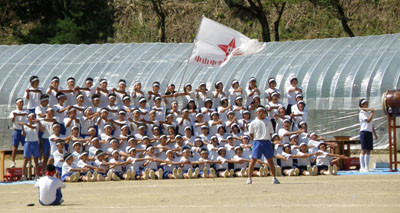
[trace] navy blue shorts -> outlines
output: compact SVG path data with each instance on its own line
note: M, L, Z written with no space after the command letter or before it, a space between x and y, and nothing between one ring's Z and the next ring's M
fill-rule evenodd
M27 112L35 114L36 117L35 108L32 108L27 110L29 111Z
M261 159L262 155L264 155L266 159L270 159L274 157L274 151L272 143L268 140L255 140L253 143L252 154L252 158L255 159Z
M45 156L49 156L50 154L50 142L48 138L42 138L42 155Z
M360 133L360 137L361 149L364 150L373 150L373 137L372 132L366 131L361 131Z
M67 177L69 177L74 174L76 173L74 172L75 173L71 173L63 174L61 178L62 181L65 182Z
M318 173L319 175L322 170L328 171L328 166L324 165L319 165L317 166L318 170Z
M164 179L169 179L169 174L172 174L172 172L167 172L169 171L165 172L164 171L163 178Z
M30 158L32 155L34 158L38 158L40 155L39 149L39 145L38 141L33 141L35 142L26 142L24 145L24 153L23 153L25 158Z
M18 148L19 144L20 144L20 142L23 147L25 143L25 136L22 135L22 130L14 130L13 134L12 135L12 145Z

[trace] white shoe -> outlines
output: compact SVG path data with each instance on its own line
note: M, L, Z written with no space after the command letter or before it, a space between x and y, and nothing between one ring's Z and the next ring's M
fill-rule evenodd
M310 165L307 165L307 170L310 176L314 175L313 174L312 169Z
M275 168L276 172L276 176L282 176L282 170L280 166L276 166Z
M10 167L11 168L15 168L15 163L16 162L12 161Z
M193 177L193 173L191 167L190 169L189 167L188 172L187 174L189 179L191 179Z
M259 169L259 177L264 177L264 169L265 168L261 167Z
M97 179L98 174L97 171L94 171L91 178L91 181L95 182Z
M183 174L181 173L183 173L182 168L179 167L178 170L178 179L181 179Z
M223 177L225 178L229 177L229 170L228 172L227 170L223 172Z
M333 168L330 164L328 167L328 172L331 176L333 172Z
M279 180L275 177L274 176L272 183L275 184L280 184Z
M245 169L243 167L240 171L241 178L242 177L246 177L245 173Z
M161 180L163 179L163 174L164 174L162 169L160 168L158 171L158 179Z
M372 169L368 169L368 172L375 172L375 170L371 168Z
M155 175L155 174L154 170L150 170L150 176L152 180L156 180Z
M192 177L193 178L198 178L200 170L199 168L196 168L194 173Z
M80 174L78 171L76 174L75 172L75 177L74 182L78 182L80 178Z
M143 173L145 173L143 178L145 179L143 180L148 180L150 171L148 170L150 169L145 169L145 172Z
M92 181L91 176L92 178L92 175L91 171L88 171L86 175L86 180L87 182L91 182Z
M173 171L173 175L175 179L178 179L178 173L176 168L174 168Z
M210 168L210 172L214 179L215 178L217 177L216 172L214 168Z
M299 176L300 172L301 171L297 168L294 169L294 174L295 176Z
M288 177L289 176L294 176L294 171L295 173L294 169L290 169Z
M125 174L126 174L126 179L124 180L130 180L131 178L131 176L132 174L130 169L128 169Z
M312 168L312 170L313 176L317 176L318 174L318 168L315 164Z
M120 177L118 177L114 172L112 175L112 180L116 181L120 181Z
M267 177L270 172L269 169L269 167L264 167L264 177Z
M338 171L337 165L333 165L332 171L332 175L337 175L337 171Z
M233 177L235 172L234 171L232 168L230 171L229 169L229 177Z
M137 171L133 170L131 172L131 180L136 180L136 172Z
M206 178L208 174L208 169L209 168L205 167L204 166L203 171L204 178Z
M97 174L97 181L105 181L106 179L103 175L99 174Z
M250 178L248 178L246 182L246 184L252 184L252 179Z

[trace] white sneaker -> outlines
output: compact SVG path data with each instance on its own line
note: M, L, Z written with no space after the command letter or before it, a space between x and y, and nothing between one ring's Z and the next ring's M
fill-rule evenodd
M203 174L204 176L202 177L206 178L208 175L208 169L209 168L205 167L203 169Z
M294 169L294 174L295 176L299 176L300 172L301 171L297 168Z
M182 175L183 170L182 172L182 168L179 167L178 170L178 177L180 180L183 176Z
M173 171L173 177L176 179L178 179L178 173L176 168L174 168Z
M79 172L75 173L75 175L74 182L78 182L80 178L80 173Z
M214 168L210 168L210 172L214 179L215 178L217 177L216 172Z
M144 178L144 180L148 180L150 171L148 170L150 169L145 169L143 180Z
M310 176L314 175L313 174L312 169L310 165L307 165L307 170Z
M276 166L275 168L276 172L276 176L282 176L282 170L280 166Z
M331 176L333 172L333 168L330 164L328 167L328 172Z
M150 176L152 180L156 180L155 175L155 174L154 170L150 170Z
M97 174L97 181L105 181L106 179L103 175L99 174Z
M313 176L317 176L318 174L318 168L315 164L312 168L312 170Z
M161 180L163 179L163 174L164 174L162 169L160 168L158 171L158 179Z
M264 169L265 168L261 167L259 169L259 177L264 177Z
M120 177L118 177L114 172L112 175L112 180L116 181L120 181Z
M223 177L225 178L229 177L229 170L228 172L227 170L223 172Z
M246 177L245 174L245 169L243 167L240 172L241 177Z
M92 181L91 176L92 178L92 175L91 171L88 171L86 175L86 180L87 182L91 182Z
M230 170L229 171L229 177L233 177L234 175L234 170L232 169Z
M15 163L16 162L12 161L10 167L11 168L15 168Z
M252 179L250 178L248 178L246 182L246 184L252 184Z
M270 172L269 169L269 167L264 167L264 177L267 177Z
M95 170L92 175L91 180L91 181L95 182L97 179L98 174L96 170Z
M189 167L188 172L187 174L189 179L191 179L193 177L193 173L191 167L190 169Z
M124 180L130 180L131 178L131 174L132 174L130 169L128 169L125 174L126 174L126 179Z
M192 177L193 178L198 178L200 170L199 168L196 168L194 173Z
M272 183L275 184L280 184L279 180L275 177L274 176Z
M137 171L133 170L131 172L131 180L136 180L136 172Z
M337 165L333 165L332 173L333 175L337 175L337 171L338 171Z

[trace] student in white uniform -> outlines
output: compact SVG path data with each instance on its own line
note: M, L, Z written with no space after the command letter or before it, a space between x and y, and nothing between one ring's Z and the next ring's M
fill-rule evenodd
M238 177L246 177L246 170L250 161L250 159L244 158L243 153L243 148L239 146L236 146L234 150L236 155L233 156L232 160L235 160L234 167L235 176Z
M259 89L257 87L257 82L255 77L252 77L249 79L248 86L246 89L247 98L246 99L246 105L248 108L253 101L254 96L258 95L257 96L259 97L261 95Z
M268 79L269 88L266 90L265 91L265 97L267 100L266 104L272 100L272 93L274 93L274 92L278 94L278 100L280 97L280 91L277 87L277 83L275 79L275 78L272 77Z
M306 105L304 101L300 101L297 103L297 107L298 106L296 111L292 111L291 115L293 122L293 129L294 131L298 130L298 124L303 121L306 122L307 122L308 118L308 112L304 110Z
M27 162L31 159L32 155L33 156L35 165L35 173L36 175L35 180L38 180L39 168L38 158L40 157L39 146L39 142L38 144L39 139L38 135L39 131L44 131L44 128L38 120L35 120L36 118L34 113L29 113L27 117L28 117L28 123L21 123L23 122L17 123L22 126L22 135L25 136L24 152L23 173L21 180L25 180L26 174L27 174L26 167Z
M67 86L66 90L62 90L59 92L63 92L66 96L67 97L66 104L68 106L72 106L76 104L76 95L78 95L77 87L75 85L75 78L71 77L70 76L67 80Z
M215 84L215 91L211 94L213 94L214 101L213 102L215 103L214 106L217 110L222 100L222 98L226 98L226 95L224 91L223 90L223 83L221 81L217 81ZM225 100L228 102L228 99ZM229 105L227 102L227 106Z
M84 106L86 107L93 106L92 100L94 94L95 96L96 92L96 88L94 87L93 86L93 80L91 77L87 77L85 81L85 86L84 88L80 87L78 88L79 92L83 94L84 96Z
M291 113L291 106L297 104L296 97L297 94L301 94L302 93L302 89L298 87L298 79L295 77L291 77L290 80L290 85L288 89L287 90L287 96L288 104L286 109L287 111L287 115L290 115Z
M177 93L177 91L175 91L175 85L171 83L170 83L167 88L166 92L165 93L162 97L164 99L165 107L167 111L171 109L173 101L175 101Z
M201 82L198 89L196 89L196 98L199 109L205 107L206 98L208 100L209 98L212 103L211 95L212 96L210 92L207 90L206 83L202 82Z
M368 108L369 104L367 100L363 99L362 98L359 102L359 106L361 109L359 113L360 131L361 152L360 155L360 172L368 172L369 170L370 153L373 148L373 138L372 133L373 135L374 133L376 141L378 139L377 135L375 131L373 123L373 119L375 112L376 111L372 108Z
M44 91L42 87L39 87L39 78L36 76L31 76L30 79L30 86L25 92L25 96L24 96L27 101L27 108L29 112L34 113L35 113L35 109L38 105L39 107L40 97L43 93L44 95Z
M293 135L297 135L303 133L303 130L291 131L290 130L291 124L290 120L286 119L283 122L283 128L280 129L278 133L279 137L280 136L283 143L290 143L290 136Z
M244 105L243 107L243 101L241 96L239 96L235 98L235 101L232 107L232 110L235 114L235 116L237 120L241 120L243 118L242 116L244 111L248 110L247 109Z
M339 155L328 153L326 149L327 147L326 143L321 143L318 147L319 151L318 149L319 154L316 158L316 165L318 169L318 173L322 175L337 175L338 168L337 167L334 163L341 159L348 159L348 157L343 155ZM333 166L330 165L334 164L333 165Z
M49 87L46 92L49 97L49 105L51 106L55 106L58 102L58 101L56 97L57 94L59 89L59 78L56 76L51 79L51 85L50 83Z
M276 117L275 114L279 114L279 108L284 106L278 101L279 99L279 94L275 92L271 92L273 93L269 94L270 100L267 106L267 110L269 114L269 119L270 117L274 130L275 131L276 131L276 127L277 125L275 117Z
M231 104L235 103L235 101L237 97L241 97L243 94L243 89L240 87L239 82L238 80L234 79L231 84L232 87L229 89L230 103Z
M112 93L112 90L107 88L108 87L108 83L106 79L100 79L99 84L99 85L96 89L96 93L99 97L99 105L98 107L102 108L106 108L107 107L109 103L108 99L108 95Z
M44 206L53 205L61 205L64 201L62 198L61 188L65 188L66 186L61 180L53 176L57 173L56 172L54 165L50 164L48 165L47 166L47 171L46 176L40 178L35 184L35 188L39 188L39 203Z
M129 96L128 92L126 90L126 81L124 79L120 79L118 83L118 88L113 88L112 90L115 95L116 95L116 99L117 99L116 103L119 107L120 108L124 106L123 99L124 96L127 95Z
M24 103L22 98L17 98L16 101L16 110L14 110L10 113L9 118L13 124L13 128L14 130L12 136L12 147L13 145L12 154L12 162L10 166L10 168L14 168L15 166L15 160L16 152L20 143L23 147L25 143L25 138L22 134L22 130L23 126L22 126L17 123L26 123L27 121L27 113L23 108Z

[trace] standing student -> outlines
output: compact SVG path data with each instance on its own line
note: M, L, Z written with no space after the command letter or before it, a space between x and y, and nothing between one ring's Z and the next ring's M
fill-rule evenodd
M55 106L58 102L58 101L56 97L57 94L59 89L59 78L56 76L51 79L51 83L49 87L46 92L49 97L49 105L51 106Z
M246 102L246 106L249 107L253 101L254 97L257 96L259 97L260 96L260 92L258 88L257 87L257 82L255 77L251 77L249 80L249 84L247 88L246 89L247 97Z
M141 98L145 98L145 94L144 93L142 90L142 86L141 82L137 81L136 81L133 86L131 93L131 96L134 103L133 103L136 108L139 108L139 101Z
M232 87L229 89L230 103L231 104L235 103L235 101L237 97L241 97L243 93L243 89L240 87L239 82L238 80L234 79L231 84Z
M112 91L116 96L117 100L117 104L119 107L120 108L124 106L123 99L124 96L129 94L126 91L126 81L124 79L120 79L118 84L118 88L113 88Z
M280 183L276 176L275 168L273 160L274 154L273 146L271 142L271 135L274 133L272 125L269 120L265 120L267 113L264 107L258 107L256 111L257 117L250 123L249 130L250 136L253 141L252 156L249 168L247 184L252 184L252 180L251 177L254 169L255 163L256 165L258 159L261 159L262 155L264 155L268 162L273 178L272 184L278 184Z
M359 106L361 109L359 113L360 129L360 140L361 144L360 163L360 172L368 172L369 170L370 153L373 148L373 138L372 133L374 133L376 139L378 138L374 128L373 122L373 118L376 111L372 108L368 108L369 104L367 100L363 99L362 98L359 102Z
M34 113L30 113L29 115L28 113L28 123L17 123L22 126L23 126L22 131L22 135L24 135L26 139L26 141L24 145L24 155L23 170L23 174L21 178L21 180L25 180L26 174L27 174L26 167L27 162L31 159L32 155L34 159L36 179L38 178L39 170L39 166L38 159L40 155L39 148L39 142L38 144L39 139L38 135L39 131L44 131L44 128L38 120L35 120L35 115Z
M66 186L61 180L53 176L57 173L56 172L54 165L50 164L48 166L47 164L47 169L46 176L39 179L35 184L35 188L39 188L39 203L44 206L53 205L59 205L63 203L64 201L62 198L61 188L65 188Z
M30 86L25 92L25 98L27 101L27 108L29 112L34 113L35 113L35 109L38 105L39 107L40 97L44 92L43 93L43 88L39 87L39 78L36 76L31 76L30 79Z
M288 102L287 109L287 115L290 115L291 113L291 106L297 104L296 97L297 94L301 94L302 93L302 89L298 87L298 80L296 77L292 77L291 79L290 77L290 85L292 85L288 88L287 93Z
M12 162L10 166L12 168L16 167L15 166L15 158L17 149L18 149L19 144L20 142L23 147L25 143L25 138L22 134L22 130L23 126L22 126L17 123L26 123L27 121L27 113L23 108L24 103L22 98L18 98L17 97L16 102L17 109L12 111L9 116L10 119L13 124L13 129L14 129L12 137L12 143L13 147L12 152Z
M279 98L280 92L280 90L275 87L277 87L277 83L275 79L275 78L272 77L268 79L269 88L266 91L265 89L265 93L267 101L266 103L270 102L272 99L272 93L277 93L278 95L278 100L280 97Z
M196 91L196 95L197 103L199 108L203 108L205 105L205 101L206 103L209 98L212 103L212 99L210 97L213 95L207 90L206 83L202 82L199 84L199 88L194 91Z
M215 91L211 94L213 94L214 101L212 101L216 104L213 106L217 109L220 105L220 103L223 97L226 98L226 94L223 91L223 83L221 81L217 81L215 84ZM228 99L225 100L228 102ZM228 103L227 105L229 105Z

